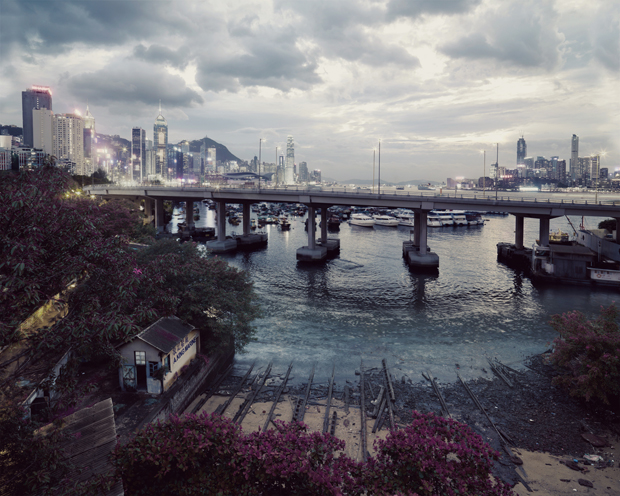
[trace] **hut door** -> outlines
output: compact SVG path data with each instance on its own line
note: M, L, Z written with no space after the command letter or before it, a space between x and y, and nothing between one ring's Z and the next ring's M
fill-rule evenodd
M134 352L136 369L137 381L137 385L139 389L142 388L147 389L147 380L146 357L146 352L136 351Z

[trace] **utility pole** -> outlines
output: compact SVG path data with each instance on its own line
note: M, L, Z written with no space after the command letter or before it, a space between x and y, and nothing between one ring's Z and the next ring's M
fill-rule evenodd
M380 196L380 162L381 164L380 159L381 143L379 139L378 152L378 193Z
M260 174L261 170L261 160L262 142L262 138L260 138L259 141L259 154L258 163L258 188L260 192L261 186L261 178Z
M496 193L495 198L497 201L498 192L498 188L499 170L498 153L499 148L499 144L498 143L496 144L497 148L496 162L495 181L495 191Z
M375 161L376 149L373 149L373 173L372 180L373 178L372 188L372 192L374 195L375 183Z
M485 198L485 194L486 178L486 150L484 150L483 153L483 198Z

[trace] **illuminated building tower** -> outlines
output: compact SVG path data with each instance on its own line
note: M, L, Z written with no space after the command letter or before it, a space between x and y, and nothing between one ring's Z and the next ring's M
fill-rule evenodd
M527 146L523 136L518 140L517 145L517 165L523 165L525 164L524 160L527 154Z
M579 169L578 151L579 143L579 139L577 135L573 134L571 142L571 146L570 167L570 176L573 181L580 179L582 175Z
M132 129L131 152L131 163L132 179L136 182L142 182L143 179L146 179L146 172L145 168L146 162L146 135L145 130L139 127L135 127Z
M80 115L74 114L57 114L53 116L53 154L57 159L57 164L63 166L73 174L84 175L86 171L84 167L84 145L83 141L84 137L83 130L84 122Z
M590 179L593 184L597 184L600 179L600 155L591 155L590 160Z
M52 112L52 94L49 87L39 86L33 86L22 93L23 134L23 145L29 147L33 147L34 143L33 138L33 109L40 109L45 108Z
M287 139L286 161L284 175L284 184L289 185L294 184L294 143L293 138L290 134Z
M206 170L211 173L216 171L217 159L217 149L213 147L214 148L209 148L207 149L207 153Z
M84 132L84 157L86 174L89 175L95 172L96 168L93 164L97 163L96 157L94 156L93 149L94 151L93 145L95 137L95 117L90 113L89 106L87 105L85 116L83 117L84 125L83 134Z
M159 113L155 121L153 145L156 156L155 163L155 175L167 176L168 162L167 148L168 142L168 128L167 123L162 114L161 107L161 102L160 100Z

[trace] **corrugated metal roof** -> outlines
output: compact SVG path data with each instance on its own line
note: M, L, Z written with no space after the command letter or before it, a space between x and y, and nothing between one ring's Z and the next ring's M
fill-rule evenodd
M194 329L194 327L181 321L178 317L173 316L162 318L142 331L137 337L164 353L168 353L185 337Z

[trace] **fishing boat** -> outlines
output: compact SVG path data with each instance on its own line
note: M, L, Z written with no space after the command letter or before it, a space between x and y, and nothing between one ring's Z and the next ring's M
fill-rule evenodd
M286 231L290 230L290 227L291 225L287 218L283 218L280 222L280 228L282 231Z

